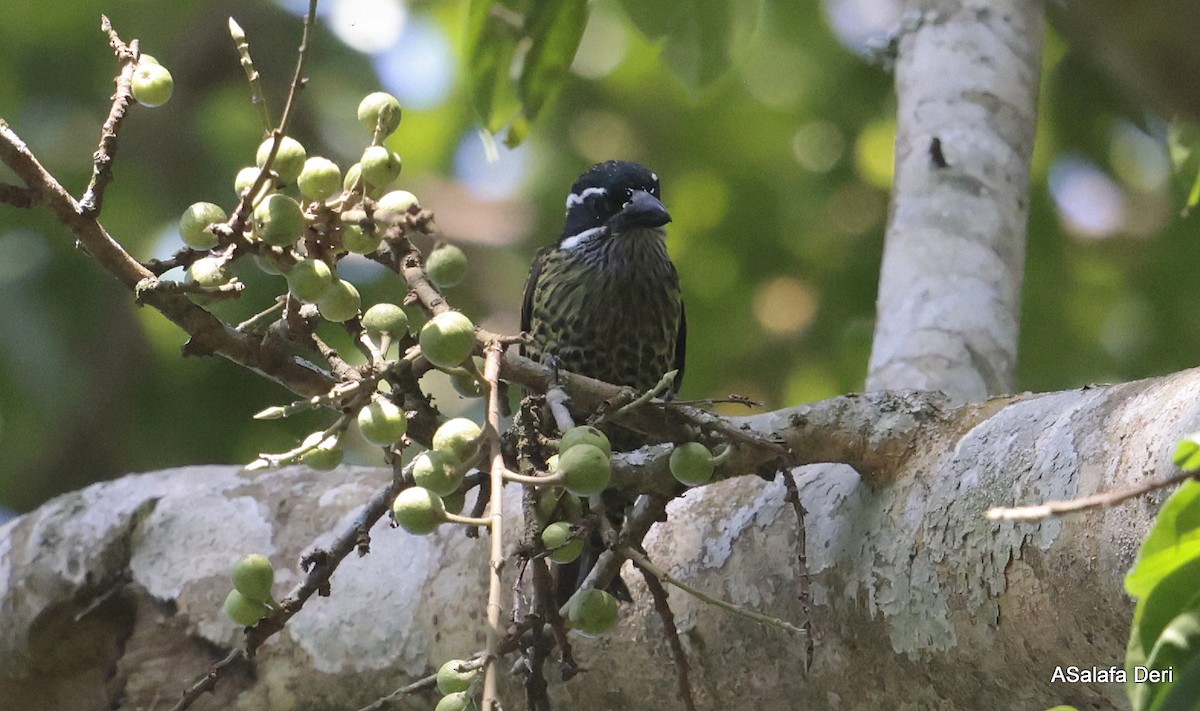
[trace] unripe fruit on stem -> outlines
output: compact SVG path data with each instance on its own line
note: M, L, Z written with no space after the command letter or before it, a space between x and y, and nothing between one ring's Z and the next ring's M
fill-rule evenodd
M593 588L587 588L576 592L568 602L568 625L586 634L595 636L603 634L612 629L618 620L619 610L616 599L609 593Z
M434 450L429 450L420 454L413 460L412 471L413 479L417 486L425 488L440 496L447 496L455 492L461 485L465 475L465 470L461 462L445 452Z
M571 538L572 528L570 523L559 521L549 525L543 530L541 537L543 545L550 554L551 559L557 563L564 564L572 562L580 556L583 550L584 543L581 538Z
M417 535L424 535L433 532L444 519L444 504L438 496L429 490L417 485L403 490L395 499L392 509L394 518L400 526L410 533Z
M357 288L349 282L336 278L331 285L317 301L317 306L321 316L332 322L342 323L358 315L361 303L361 299Z
M405 433L407 428L407 419L405 413L389 399L376 395L371 402L360 410L357 416L357 421L361 434L371 443L382 446L386 446L398 442Z
M267 244L283 247L290 246L303 234L306 224L303 210L297 201L290 197L279 193L268 195L253 211L254 233Z
M193 262L189 267L189 274L196 284L207 287L215 287L223 285L231 279L228 264L224 259L216 257L204 257Z
M568 491L580 497L601 493L611 481L611 465L608 456L599 448L590 444L583 443L575 445L560 455L559 467L565 476L563 484Z
M595 427L587 425L580 425L567 430L559 441L558 450L560 454L566 451L576 444L586 443L598 447L608 456L612 456L612 447L606 435Z
M322 157L312 157L305 161L302 170L297 178L297 185L300 192L306 199L324 201L331 197L340 191L342 180L341 172L337 165L332 161Z
M188 207L180 218L179 229L181 237L185 244L193 249L208 250L217 246L219 242L217 235L207 229L211 224L223 223L227 221L228 217L224 209L214 203L206 202L197 202Z
M402 159L399 154L383 146L371 146L366 148L360 161L362 174L367 183L376 186L387 186L398 178L402 168Z
M475 343L474 324L465 315L455 311L448 311L439 314L428 321L420 332L419 341L424 357L435 366L441 368L452 368L462 363L473 351Z
M231 576L235 589L248 599L263 603L272 601L271 589L274 581L274 573L272 564L266 556L259 554L250 554L241 559L233 568Z
M223 608L226 614L236 623L245 627L252 627L269 614L269 609L264 603L247 598L235 589L230 591L224 603Z
M482 431L480 426L472 420L465 418L453 418L440 425L433 435L431 442L433 450L443 451L459 462L467 463L476 456L479 450L480 438Z
M362 326L370 334L375 335L386 332L394 337L400 337L408 331L408 318L403 309L398 305L384 302L376 304L367 309L362 318Z
M449 694L466 691L470 688L471 681L478 675L478 670L458 671L459 666L466 663L463 659L453 659L441 665L436 676L438 690L443 694Z
M579 498L573 494L560 487L550 487L539 490L537 497L536 508L539 520L544 523L556 520L575 522L582 517L582 506Z
M303 455L300 461L314 470L327 471L334 469L341 463L344 456L344 452L336 436L329 436L322 441L323 432L314 432L305 439L303 445L315 447Z
M390 224L396 223L413 210L420 208L416 197L410 192L402 190L392 190L377 199L377 205L374 215L375 221L385 228Z
M468 691L454 692L441 697L433 711L471 711L476 708L473 700Z
M465 398L478 398L487 395L487 387L482 383L472 374L460 372L456 372L451 375L451 383L455 391L461 396ZM471 356L477 372L481 369L483 362L481 358Z
M280 145L272 165L272 169L278 176L281 182L285 184L291 184L298 178L305 166L307 156L305 148L299 141L284 135L280 140ZM256 154L256 165L261 168L265 163L275 139L270 136L260 144Z
M465 254L458 246L446 244L432 251L425 262L426 272L430 280L440 288L452 287L460 283L466 275L467 267L467 259Z
M131 82L131 90L134 98L139 103L149 108L154 108L166 103L171 97L173 93L173 79L169 71L154 60L147 62L143 56L136 66Z
M696 486L706 483L711 479L715 466L712 454L704 445L694 442L688 442L675 447L670 456L669 467L672 474L678 481L688 486Z
M397 99L393 96L384 92L376 92L366 96L360 103L357 109L357 117L370 136L375 133L381 114L383 118L382 125L381 138L387 137L397 129L401 121L401 108Z
M367 232L357 223L343 223L341 231L342 245L347 251L359 254L368 254L375 251L381 243L381 236L377 230Z
M254 183L257 179L261 171L259 167L246 167L239 170L235 178L234 185L236 194L239 199ZM271 193L277 186L275 178L268 176L258 194L252 198L251 204L255 204L261 201L263 197Z
M331 286L334 279L332 271L328 265L323 261L315 259L303 259L298 262L287 272L286 277L291 293L297 298L303 301L310 302L317 302Z

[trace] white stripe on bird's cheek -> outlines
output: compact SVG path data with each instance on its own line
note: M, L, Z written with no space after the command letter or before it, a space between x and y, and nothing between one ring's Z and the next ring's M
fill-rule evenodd
M566 207L568 210L573 206L582 204L589 197L593 195L598 195L603 196L607 194L606 188L600 187L590 187L585 189L580 194L569 194L566 200Z
M559 249L567 251L574 250L599 237L608 229L604 226L600 226L585 230L575 235L563 239L559 245Z

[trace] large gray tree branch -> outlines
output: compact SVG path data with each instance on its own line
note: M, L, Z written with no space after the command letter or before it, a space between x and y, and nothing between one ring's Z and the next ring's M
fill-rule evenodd
M915 0L907 4L921 16L920 24L900 39L895 81L898 104L895 173L878 300L878 311L867 389L910 388L941 390L961 400L974 401L1014 390L1028 202L1029 171L1035 133L1044 11L1042 3L1031 0Z
M807 560L814 594L812 670L804 675L804 643L671 592L702 709L728 709L748 703L783 708L1033 708L1065 702L1120 708L1120 687L1052 684L1054 665L1121 664L1131 608L1120 583L1162 495L1111 510L1034 523L993 522L981 516L988 506L1072 497L1171 474L1171 443L1200 424L1200 371L1157 379L1043 395L1013 397L947 411L916 393L884 398L850 418L822 414L855 411L845 398L750 418L754 429L802 442L818 420L831 441L846 442L841 461L862 461L864 451L895 452L879 475L889 485L868 488L853 474L812 467L798 476L807 518ZM389 480L386 471L348 468L325 474L296 468L248 476L235 467L196 467L129 477L64 496L0 529L0 697L15 708L93 709L161 707L235 644L241 633L220 613L231 563L248 551L266 552L279 567L280 593L300 578L295 561L351 521L361 503ZM332 598L314 598L258 656L254 667L226 678L194 708L290 709L298 701L352 709L481 646L486 546L445 525L436 537L415 538L381 523L373 529L370 555L348 559L332 577ZM798 624L796 522L779 484L747 475L691 492L671 505L670 520L653 528L646 547L658 565L708 592ZM638 578L629 575L638 602L625 608L619 629L599 641L576 639L577 655L591 671L554 690L565 709L673 708L672 678L661 630ZM877 432L874 443L855 433Z

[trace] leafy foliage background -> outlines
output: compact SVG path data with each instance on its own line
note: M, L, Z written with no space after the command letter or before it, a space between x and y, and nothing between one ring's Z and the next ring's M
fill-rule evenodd
M837 42L817 0L594 2L592 14L625 31L626 52L620 66L599 80L573 76L541 113L529 139L530 168L519 197L495 204L472 197L455 182L454 153L476 126L461 60L468 2L411 2L410 13L441 25L457 49L456 88L433 109L409 110L392 145L404 155L406 181L471 258L471 278L449 297L490 329L514 332L528 258L561 230L562 202L572 180L589 164L615 156L640 160L663 176L664 198L675 217L669 247L683 277L689 312L689 359L685 398L745 393L774 407L861 389L869 351L890 166L891 76ZM134 308L127 293L90 263L46 216L0 206L0 504L25 511L54 494L127 472L199 462L247 462L259 451L284 450L322 419L252 422L249 415L288 396L222 360L178 357L183 334L150 310ZM234 172L250 161L262 134L225 23L231 14L246 28L274 110L278 112L301 30L298 18L271 2L197 2L154 5L128 0L75 0L59 3L0 3L0 112L58 178L78 195L85 184L116 68L98 24L101 12L174 72L176 96L160 110L134 110L122 135L116 174L102 219L110 231L142 259L170 250L179 213L196 199L232 204ZM1163 126L1124 100L1052 33L1048 41L1031 210L1020 373L1021 387L1039 391L1141 377L1191 367L1200 344L1200 299L1191 267L1200 256L1192 224L1177 217L1187 177L1151 194L1122 182L1119 136L1135 125L1159 141ZM380 87L369 60L321 29L310 63L310 79L293 132L313 154L353 163L364 142L353 113L359 97ZM1057 217L1048 182L1054 162L1074 154L1112 172L1124 190L1130 228L1103 240L1072 237ZM242 302L222 305L231 318L251 314L282 287L282 278L242 273L251 287ZM357 281L367 302L403 297L403 284L365 272ZM349 458L370 463L365 446Z

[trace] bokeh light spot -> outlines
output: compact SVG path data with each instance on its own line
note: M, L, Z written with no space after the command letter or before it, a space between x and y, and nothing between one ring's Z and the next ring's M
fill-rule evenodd
M866 125L858 136L855 146L855 164L859 175L869 183L883 189L890 189L894 174L894 153L896 130L896 122L894 118L885 118L876 120Z
M625 118L615 113L603 111L582 111L570 124L568 130L570 140L575 149L584 157L590 161L598 163L610 159L637 155L641 152L637 139Z
M1060 219L1065 229L1078 238L1092 240L1109 237L1120 231L1124 223L1126 210L1125 195L1118 185L1104 172L1086 160L1076 157L1067 157L1055 162L1048 175L1048 184Z
M490 160L481 131L477 130L466 133L460 142L454 157L455 176L473 198L487 201L504 200L515 196L521 189L528 174L530 159L530 142L525 142L513 150L499 142L494 144L496 152L495 160Z
M841 131L834 123L824 120L817 120L802 125L796 132L792 140L793 155L799 165L810 172L819 173L827 172L837 165L845 151L845 139Z
M364 53L375 54L393 47L402 35L407 18L407 7L398 0L334 0L328 22L330 28L339 39L351 48Z
M395 95L406 109L428 109L440 105L453 89L455 74L455 57L448 39L440 26L419 15L408 22L399 40L374 57L374 64L384 89Z
M803 331L813 322L817 309L817 297L812 288L800 280L790 277L778 277L760 286L756 291L753 302L753 312L763 329L772 334L780 336L794 335Z

